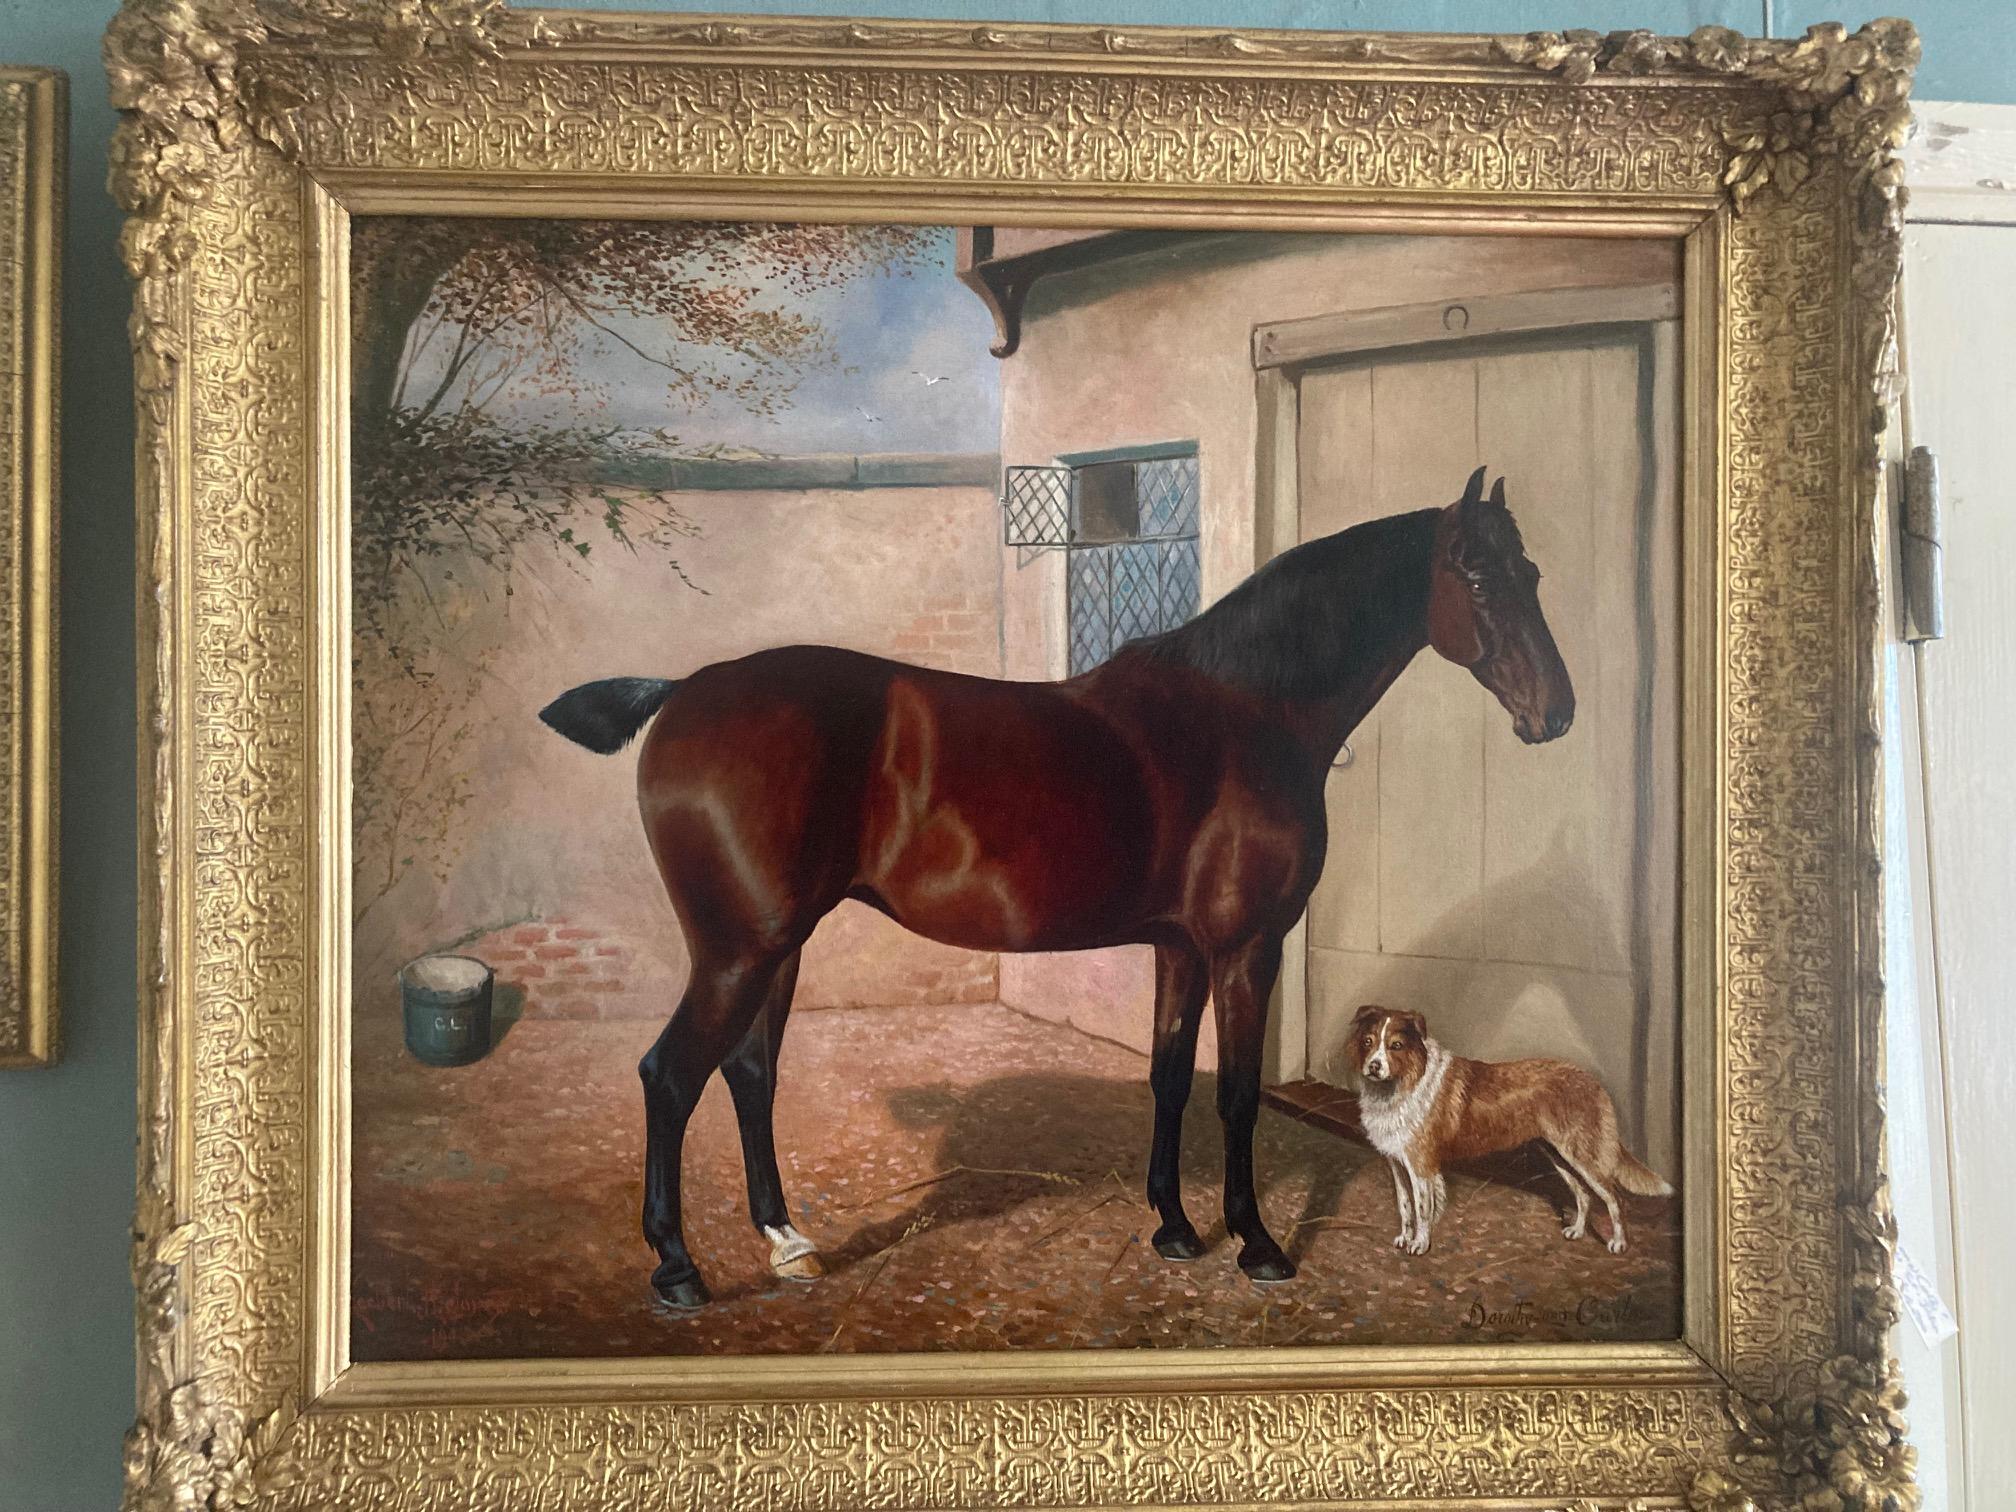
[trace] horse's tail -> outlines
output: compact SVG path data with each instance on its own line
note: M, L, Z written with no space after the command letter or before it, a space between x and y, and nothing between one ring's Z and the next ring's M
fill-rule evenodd
M1673 1195L1674 1187L1620 1145L1612 1174L1615 1181L1626 1192L1643 1196L1660 1197Z
M566 691L539 712L540 720L565 737L599 754L613 754L625 746L680 685L677 680L619 677L587 683Z

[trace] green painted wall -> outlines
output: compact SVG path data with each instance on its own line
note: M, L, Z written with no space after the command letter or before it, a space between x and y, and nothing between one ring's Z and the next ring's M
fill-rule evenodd
M113 9L112 0L0 0L0 59L60 66L72 75L72 164L64 318L62 997L67 1055L54 1071L0 1073L0 1507L34 1512L103 1512L117 1501L120 1438L130 1415L132 1361L126 1253L134 1129L135 1001L135 706L130 372L123 327L127 293L116 255L117 218L103 188L111 115L98 62L98 35ZM742 0L749 11L1108 23L1512 31L1569 25L1683 32L1710 22L1764 32L1768 0L1102 0L769 0ZM1927 37L1922 98L2016 101L2016 10L1999 0L1919 0L1913 13ZM1776 34L1791 34L1830 12L1804 0L1777 0ZM1843 18L1857 23L1881 12L1856 5Z

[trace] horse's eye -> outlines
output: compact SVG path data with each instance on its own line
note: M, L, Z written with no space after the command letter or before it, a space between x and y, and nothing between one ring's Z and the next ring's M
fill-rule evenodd
M1472 579L1469 584L1470 591L1473 597L1478 598L1485 597L1487 590L1487 584L1482 579Z

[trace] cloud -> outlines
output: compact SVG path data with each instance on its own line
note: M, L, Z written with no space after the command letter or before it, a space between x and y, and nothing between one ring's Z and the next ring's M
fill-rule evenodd
M662 369L607 342L586 359L581 374L607 397L589 413L568 397L526 399L509 406L505 415L529 423L590 423L634 430L666 429L686 448L733 447L783 454L900 451L943 452L993 451L998 446L1000 414L999 362L988 353L994 326L983 304L953 276L951 233L940 232L937 256L903 273L879 273L803 293L778 287L765 290L761 306L801 314L822 324L830 337L832 361L807 368L772 416L756 412L731 395L709 394L696 403L670 396ZM640 321L631 336L647 351L663 348L663 333ZM920 370L946 380L929 386L915 374ZM718 360L719 354L695 350L699 360Z

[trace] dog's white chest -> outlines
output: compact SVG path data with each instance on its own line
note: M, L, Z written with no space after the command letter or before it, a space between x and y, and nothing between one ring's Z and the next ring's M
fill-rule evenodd
M1428 1107L1419 1085L1406 1094L1366 1095L1360 1099L1360 1119L1368 1140L1377 1151L1391 1158L1403 1158L1425 1120Z
M1379 1094L1368 1090L1360 1094L1360 1122L1371 1145L1383 1155L1403 1162L1433 1112L1450 1058L1446 1051L1431 1042L1427 1070L1418 1082L1404 1093Z

